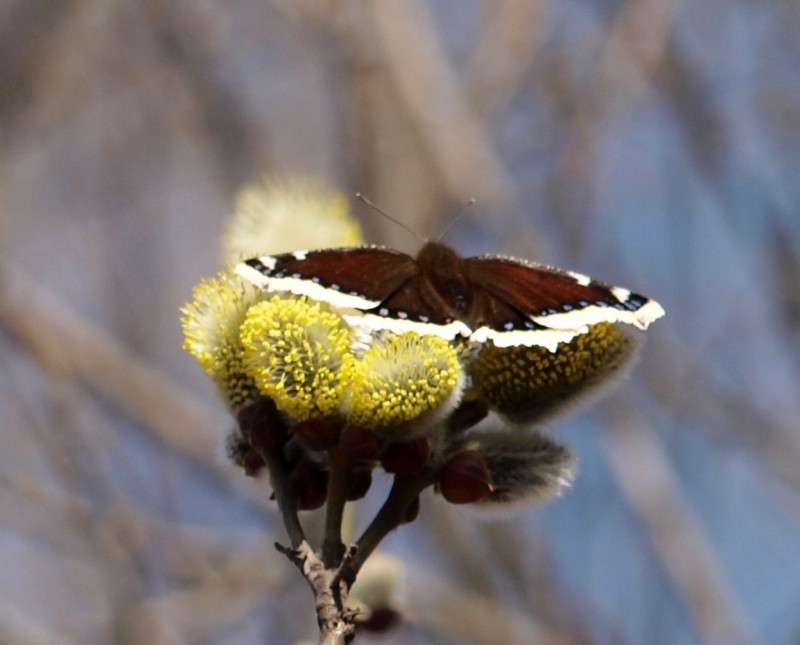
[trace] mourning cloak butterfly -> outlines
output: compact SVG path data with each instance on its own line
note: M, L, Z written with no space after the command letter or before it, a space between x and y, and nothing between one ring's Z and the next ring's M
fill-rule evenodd
M558 345L588 331L589 326L600 323L627 323L644 330L653 321L664 315L664 310L657 302L623 288L597 281L586 275L511 258L488 255L464 259L449 247L439 242L427 242L415 258L404 253L380 247L361 247L304 251L254 258L238 264L236 271L248 281L270 292L284 291L329 303L352 325L401 333L412 330L422 334L432 334L451 340L461 336L475 342L491 341L496 347L541 346L555 352Z

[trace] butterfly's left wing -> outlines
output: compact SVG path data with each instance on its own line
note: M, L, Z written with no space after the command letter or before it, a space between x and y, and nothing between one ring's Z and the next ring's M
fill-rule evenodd
M235 267L236 272L250 282L267 291L284 291L305 296L342 308L368 310L377 306L417 273L416 262L407 254L379 247L354 247L348 248L300 251L272 256L263 256L246 260Z
M401 333L408 331L437 335L451 340L459 336L468 336L470 331L464 323L451 317L437 305L439 299L434 288L421 272L417 261L406 253L378 247L354 247L350 248L304 251L249 259L236 266L236 272L250 282L267 291L278 292L283 291L325 302L339 309L348 324L371 332L382 331Z

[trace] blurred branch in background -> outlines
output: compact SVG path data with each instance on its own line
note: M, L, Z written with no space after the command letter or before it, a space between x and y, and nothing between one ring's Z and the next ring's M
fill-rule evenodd
M700 518L693 512L664 451L648 422L625 397L617 397L613 405L605 405L612 431L606 434L605 452L623 493L642 522L658 558L682 596L704 641L740 643L756 642L752 627L746 623L747 616L730 592L730 585L714 552L714 548Z
M206 402L184 390L133 353L125 349L113 338L78 315L15 267L3 264L0 268L2 285L0 314L4 325L39 363L41 370L55 381L82 381L118 406L126 415L154 433L159 440L198 460L211 464L218 442L212 423L216 413Z

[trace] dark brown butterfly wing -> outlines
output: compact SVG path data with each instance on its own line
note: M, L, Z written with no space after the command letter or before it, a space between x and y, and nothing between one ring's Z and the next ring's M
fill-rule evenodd
M350 323L399 332L410 330L452 338L466 335L478 343L491 339L497 346L540 345L553 351L557 345L587 331L588 326L603 322L632 324L643 329L664 312L656 302L622 288L609 285L580 274L503 257L485 256L462 260L448 246L430 242L420 252L421 261L401 252L375 247L361 247L304 251L249 259L235 267L238 273L254 284L268 291L286 291L328 303L341 309L359 310L366 317L347 319Z
M286 291L311 297L334 305L362 309L371 309L389 297L405 283L419 273L415 260L409 255L388 249L367 247L313 250L250 259L237 266L235 270L249 281L269 291Z
M465 260L466 271L474 292L475 301L490 312L484 320L478 321L496 330L530 328L530 323L553 329L577 329L601 322L624 322L644 329L653 320L664 314L658 303L626 289L601 282L581 274L556 269L549 266L494 256L484 256ZM491 316L491 310L508 311L496 304L482 304L494 300L500 301L504 306L517 312L517 317Z
M388 249L369 247L304 251L250 259L237 266L236 270L249 281L269 291L286 291L329 303L338 307L355 309L384 318L388 324L389 319L437 325L444 325L455 319L456 315L444 302L435 284L421 269L418 261L406 254Z

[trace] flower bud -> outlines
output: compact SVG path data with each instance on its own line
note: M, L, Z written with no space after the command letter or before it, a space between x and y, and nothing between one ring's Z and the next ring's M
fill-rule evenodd
M413 440L400 443L389 443L381 456L381 465L387 473L405 476L419 476L430 459L431 449L429 440L424 436Z
M377 460L381 451L380 441L377 435L372 431L362 427L354 425L346 425L341 432L339 443L339 447L342 452L354 462L369 462Z
M438 487L440 492L447 501L456 504L463 504L475 502L488 496L492 493L493 489L490 473L484 460L480 454L472 450L466 450L459 453L447 462L442 468L439 475Z
M311 419L294 424L291 428L291 432L306 449L313 451L324 451L329 449L336 445L339 441L340 429L337 425L328 420L320 419Z

